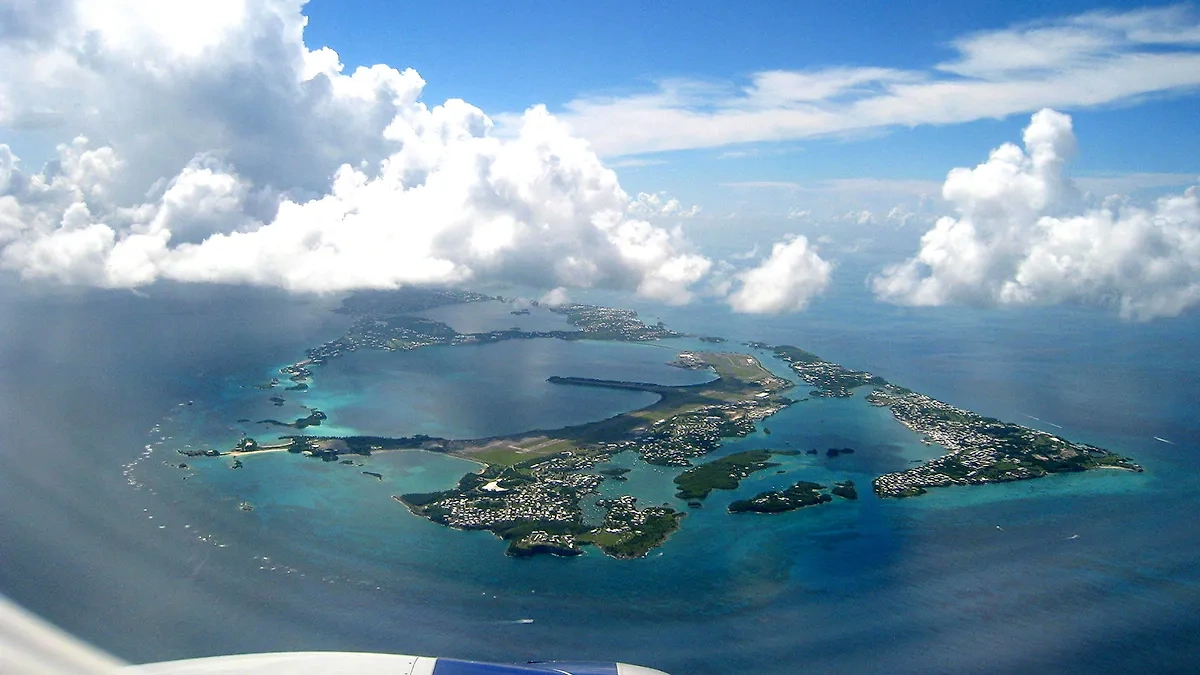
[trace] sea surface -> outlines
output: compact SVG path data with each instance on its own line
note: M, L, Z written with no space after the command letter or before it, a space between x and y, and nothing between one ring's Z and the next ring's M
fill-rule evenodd
M1200 315L1133 325L1095 307L915 310L878 305L853 279L801 315L743 318L718 305L638 306L644 317L692 334L730 338L718 346L688 338L649 344L540 340L395 353L358 352L318 367L309 392L256 389L310 347L342 334L348 319L331 311L338 300L232 288L159 286L143 297L121 292L41 292L0 284L0 454L0 591L84 638L133 662L271 650L368 650L494 660L570 658L637 662L674 673L927 672L1200 672ZM790 343L969 409L1113 449L1144 464L1146 472L1096 471L1009 484L936 490L915 500L879 500L870 493L871 478L938 454L888 414L858 398L798 402L715 454L762 447L822 451L791 457L688 510L673 496L674 469L647 466L626 453L612 462L632 469L627 482L605 482L604 495L635 494L643 504L668 503L688 511L679 532L643 560L617 561L593 551L577 558L507 559L504 543L488 533L453 531L410 515L391 495L447 488L478 464L421 451L381 453L348 466L276 452L246 457L237 471L224 459L184 458L175 449L230 446L246 433L265 443L281 431L256 423L262 419L292 420L317 407L330 419L309 432L479 437L590 421L649 404L649 394L549 384L550 374L687 384L712 376L665 365L684 349L746 350L746 340ZM773 516L726 514L728 502L801 480L855 480L862 498ZM460 330L569 328L545 310L518 317L497 302L430 311ZM627 307L630 299L595 293L580 299ZM760 352L764 364L787 377L786 365ZM854 447L853 455L825 456L827 447Z

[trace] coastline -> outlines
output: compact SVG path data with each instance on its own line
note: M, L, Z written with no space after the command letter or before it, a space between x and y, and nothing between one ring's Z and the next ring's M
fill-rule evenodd
M702 383L664 385L637 380L551 375L545 381L574 387L655 394L655 401L595 421L474 438L450 439L417 434L409 437L295 435L283 444L220 454L236 457L262 452L288 451L332 463L343 456L365 456L390 450L417 449L466 460L480 467L460 478L459 487L428 494L391 495L415 514L460 530L489 530L506 540L514 522L534 526L568 517L603 478L582 473L630 449L645 463L667 467L694 467L692 460L716 451L726 440L756 433L756 423L797 402L780 394L798 385L792 378L776 376L759 355L737 351L745 347L757 352L814 388L804 400L846 400L890 408L894 423L917 435L938 440L940 449L952 452L911 467L874 477L875 495L905 497L926 494L925 487L994 483L1038 478L1064 469L1029 468L1002 451L988 458L965 450L985 437L968 435L1002 424L893 384L871 373L849 369L797 347L749 342L726 351L684 350L669 364L689 370L712 369L718 376ZM294 382L311 382L312 369L346 353L362 350L387 352L397 348L393 341L429 333L431 342L411 345L400 352L429 346L429 353L442 355L451 348L525 342L541 334L455 334L451 342L442 342L454 329L426 320L401 317L383 322L365 316L345 336L322 344L322 359L310 348L308 358L280 368ZM651 329L626 310L580 305L577 309L597 334L581 337L600 345L626 343L674 350L676 346L656 343L659 338L688 338L658 325ZM937 473L956 452L980 464L965 479L957 475L957 464ZM640 513L625 496L606 500L624 513ZM1085 447L1037 431L1068 449ZM958 427L966 429L956 437L939 438L938 433ZM577 531L528 533L552 537L577 535ZM1005 422L1002 427L1024 434L1035 430ZM561 493L555 485L580 488L580 494ZM472 477L491 481L485 495ZM1091 468L1138 469L1092 463ZM1112 455L1100 448L1090 447L1100 458ZM309 404L310 417L324 414ZM608 321L619 322L615 334ZM778 438L762 444L777 445Z

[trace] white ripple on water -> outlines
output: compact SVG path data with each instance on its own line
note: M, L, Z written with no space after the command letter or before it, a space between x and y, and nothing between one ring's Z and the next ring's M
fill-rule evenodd
M157 433L158 440L145 445L142 451L131 461L122 465L122 474L129 486L138 491L144 491L151 495L157 495L157 490L151 487L137 476L137 472L146 461L152 458L157 450L162 450L166 441L174 439L173 435L163 435L164 423L168 424L176 420L173 415L168 415L149 429L148 434L152 439ZM222 548L227 548L229 544L218 540L214 534L195 534L196 541ZM148 521L156 519L154 515L147 507L142 509ZM157 524L157 530L168 530L167 524ZM183 524L183 530L192 530L192 524ZM176 466L172 463L163 459L164 466ZM192 444L185 444L183 448L192 448ZM180 403L179 406L184 406L188 403Z
M172 441L175 437L164 433L164 426L176 421L174 415L168 415L150 429L148 433L152 440L156 434L158 439L144 446L143 450L131 461L122 465L122 472L127 482L133 489L146 492L151 495L157 495L157 491L146 482L138 477L138 470L159 451L167 450L167 441ZM259 563L257 567L259 571L297 578L307 578L308 574L297 567L273 560L269 556L252 555L251 561ZM343 584L366 590L383 591L383 586L373 579L356 579L334 574L320 576L321 581L327 584ZM220 549L232 548L231 543L220 538L214 533L194 533L192 524L184 524L183 529L191 532L197 542ZM142 509L148 520L154 520L155 516L148 507ZM177 466L173 462L163 459L163 466ZM164 524L158 524L156 529L165 531L169 528ZM195 446L189 443L181 446L187 450ZM180 408L189 404L180 402Z

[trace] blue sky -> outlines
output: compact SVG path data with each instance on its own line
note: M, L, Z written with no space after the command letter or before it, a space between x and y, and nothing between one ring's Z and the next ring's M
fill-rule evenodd
M1149 6L1130 2L948 2L902 3L848 2L464 3L405 3L314 0L305 9L311 20L305 35L310 46L334 46L348 66L380 62L416 68L428 82L424 99L430 103L461 96L493 115L543 103L557 113L577 97L632 95L652 91L658 81L674 79L744 83L753 73L770 70L808 70L843 66L926 69L954 57L953 40L975 33L1043 23L1100 9L1117 13ZM735 210L746 192L721 185L744 181L806 182L855 177L941 181L952 167L976 165L999 143L1018 140L1030 112L945 125L900 126L834 138L755 143L612 158L627 191L666 191L714 212ZM1081 149L1071 173L1081 176L1139 173L1200 173L1200 137L1195 126L1200 110L1195 88L1063 110L1073 115ZM781 211L792 197L763 195L762 214Z
M673 305L708 299L747 313L798 312L832 287L835 269L854 269L880 302L919 306L1095 303L1134 321L1175 316L1200 304L1200 109L1200 13L1194 5L978 2L896 3L538 2L411 3L314 0L57 0L5 5L0 41L0 272L36 282L136 288L162 281L271 285L298 292L334 292L412 284L519 284L561 299L576 289L606 288Z

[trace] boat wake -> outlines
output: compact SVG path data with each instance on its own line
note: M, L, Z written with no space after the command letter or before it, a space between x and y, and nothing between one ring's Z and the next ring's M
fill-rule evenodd
M1154 440L1164 443L1172 445L1175 445L1175 443L1167 439L1161 437L1155 436L1154 435Z
M1038 417L1024 413L1019 413L1022 415L1030 419L1041 422L1048 425L1060 429L1064 428L1061 425L1046 421Z

